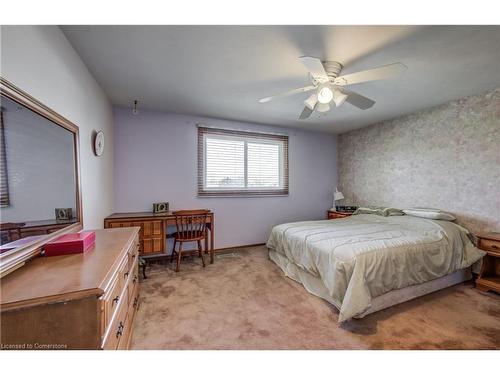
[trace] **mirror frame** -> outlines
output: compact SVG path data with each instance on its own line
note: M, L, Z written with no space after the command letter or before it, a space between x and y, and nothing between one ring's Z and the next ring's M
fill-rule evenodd
M0 278L22 266L30 259L39 255L41 252L43 245L62 234L78 232L83 229L83 216L81 190L80 171L79 136L79 127L45 105L33 97L0 76L0 95L8 98L44 117L50 121L70 131L73 135L74 148L76 197L76 206L77 222L46 235L45 238L34 241L23 246L0 255Z

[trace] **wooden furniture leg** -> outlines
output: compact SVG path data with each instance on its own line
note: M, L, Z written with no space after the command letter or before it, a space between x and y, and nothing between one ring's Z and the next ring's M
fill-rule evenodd
M212 219L210 225L210 263L213 264L214 262L214 220L212 215Z
M147 265L147 261L143 258L139 257L139 268L142 268L143 279L147 279L146 270Z
M170 259L171 264L174 258L174 256L176 252L176 246L177 242L175 238L174 241L173 248Z
M205 227L205 233L204 244L205 254L208 254L209 253L209 249L208 234L208 229L209 228Z
M202 261L203 267L205 267L205 262L203 254L203 248L202 250L201 240L199 240L197 241L198 247L199 257L201 257Z
M177 257L177 261L176 268L175 272L179 272L181 258L182 248L182 242L180 242L179 245L178 253Z

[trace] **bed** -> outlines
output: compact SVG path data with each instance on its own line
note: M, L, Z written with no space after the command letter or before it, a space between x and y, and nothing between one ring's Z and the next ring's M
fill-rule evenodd
M477 266L484 253L473 245L466 229L449 221L427 219L411 216L384 216L360 214L341 219L299 222L278 225L273 228L267 243L270 259L279 266L286 276L302 284L311 293L328 301L339 310L339 322L362 317L388 307L470 279L472 265Z

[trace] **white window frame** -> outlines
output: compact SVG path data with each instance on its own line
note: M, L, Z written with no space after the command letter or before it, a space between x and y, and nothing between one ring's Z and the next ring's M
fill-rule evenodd
M288 136L271 134L245 132L232 130L209 128L198 126L198 196L265 196L288 195ZM230 186L226 187L207 187L207 138L218 139L223 139L240 141L244 143L244 187L239 187ZM271 144L279 146L279 187L248 187L248 143L265 144Z

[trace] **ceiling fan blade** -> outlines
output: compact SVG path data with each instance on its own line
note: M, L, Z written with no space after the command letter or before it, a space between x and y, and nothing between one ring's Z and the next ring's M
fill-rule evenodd
M403 64L398 62L391 64L372 69L354 73L345 75L335 78L333 84L341 86L350 85L365 82L389 78L406 70L408 68Z
M311 114L312 114L314 110L309 108L310 107L305 106L299 117L300 120L303 120L309 118Z
M328 82L329 80L328 76L321 61L318 58L306 56L303 56L299 58L301 61L311 74L317 81L321 83Z
M372 100L355 92L343 89L342 92L347 95L348 95L345 101L356 107L361 109L364 110L371 108L375 103L376 102Z
M282 93L272 96L263 98L259 100L260 103L264 103L269 102L275 99L280 98L299 93L301 93L309 91L315 89L315 86L311 85L311 86L302 87L302 88L295 89Z
M304 105L310 109L313 110L318 102L318 97L317 93L314 93L310 95L309 98L304 101Z
M328 112L330 109L330 105L327 103L318 103L316 110L319 112Z

